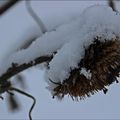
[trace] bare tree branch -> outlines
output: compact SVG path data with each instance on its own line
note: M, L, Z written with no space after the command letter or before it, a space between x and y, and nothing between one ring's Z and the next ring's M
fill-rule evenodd
M12 77L17 74L29 68L38 64L40 64L44 62L48 62L54 57L52 56L44 56L37 58L35 60L28 62L30 63L25 63L21 65L15 64L17 63L12 63L12 67L8 68L8 70L1 76L0 77L0 82L4 81L2 82L4 82Z
M1 7L0 5L0 15L3 15L7 10L20 1L21 0L10 0L6 1Z

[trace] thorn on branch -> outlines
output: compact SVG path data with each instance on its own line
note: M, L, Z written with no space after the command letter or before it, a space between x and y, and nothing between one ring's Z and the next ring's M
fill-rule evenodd
M103 88L104 95L105 94L109 91L108 90L107 88Z

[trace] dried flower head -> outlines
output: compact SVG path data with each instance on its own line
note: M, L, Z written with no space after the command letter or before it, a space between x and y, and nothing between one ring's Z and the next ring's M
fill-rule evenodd
M71 70L69 78L65 80L61 83L56 83L51 80L50 81L57 85L56 86L53 91L54 91L54 96L56 96L61 99L66 95L68 94L69 95L74 99L78 100L78 98L83 99L86 97L89 97L96 92L100 91L101 89L106 95L107 90L106 86L108 86L112 84L112 83L116 81L118 83L117 77L119 77L120 67L120 42L119 38L114 39L110 40L99 40L103 38L96 37L94 40L94 41L89 47L85 49L85 54L83 58L83 59L80 60L79 64L79 68L77 68L73 70ZM86 71L86 72L90 71L90 77L88 77L83 73L81 72L84 67Z

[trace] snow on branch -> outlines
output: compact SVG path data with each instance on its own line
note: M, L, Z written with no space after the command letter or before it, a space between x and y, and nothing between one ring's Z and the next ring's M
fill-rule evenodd
M19 65L15 63L10 64L13 65L11 67L7 69L7 71L3 74L2 75L0 78L0 82L7 80L19 73L29 68L38 64L40 64L44 62L49 62L52 58L52 56L45 56L37 58L36 59L31 61L28 63L26 63Z
M67 24L65 24L57 28L55 31L47 32L40 37L35 40L27 49L24 49L12 54L0 67L0 84L20 72L28 68L41 63L46 62L48 63L48 69L46 72L46 80L48 83L48 88L51 92L53 96L57 96L58 98L62 98L66 95L70 95L74 100L74 96L77 100L78 98L82 99L100 90L103 90L105 94L107 91L106 87L116 81L119 76L120 68L120 15L107 6L99 5L95 5L97 6L92 6L88 8L84 11L79 18Z
M90 7L83 11L79 18L66 24L62 25L55 30L50 32L46 32L41 36L35 40L32 44L27 46L26 49L22 49L12 54L5 60L3 62L0 67L0 95L6 92L12 95L11 91L15 91L27 96L33 99L33 104L29 112L29 116L30 120L32 120L31 113L36 101L34 97L24 92L13 87L11 84L10 78L22 71L27 69L33 66L40 64L44 62L47 63L46 77L46 81L48 84L48 88L52 94L53 98L56 97L62 99L66 95L70 95L73 100L83 99L92 95L97 92L101 90L106 94L108 89L105 87L111 85L115 80L118 84L118 77L120 77L120 14L117 12L112 10L110 7L101 5L96 5ZM15 108L17 107L12 96L12 101ZM3 98L1 95L0 97L2 100Z

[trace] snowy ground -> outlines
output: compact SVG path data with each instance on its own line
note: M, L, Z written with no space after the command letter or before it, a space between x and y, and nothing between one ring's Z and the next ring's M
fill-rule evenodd
M106 96L102 92L98 93L90 98L86 99L85 101L75 102L70 99L72 98L65 97L61 102L55 99L52 99L51 94L44 88L48 85L44 82L44 71L39 70L34 68L34 69L23 72L26 76L26 82L28 85L28 89L25 91L28 91L34 96L37 98L37 104L33 112L33 118L50 119L76 119L85 118L87 119L92 118L97 119L95 118L103 119L101 118L111 119L116 118L116 119L120 118L120 112L119 114L120 109L118 105L120 100L120 96L118 92L120 89L120 84L115 84L110 86L109 91ZM29 15L26 10L24 3L23 1L22 3L17 6L4 16L3 15L0 19L0 25L1 41L0 39L1 44L0 49L1 49L0 56L1 59L0 62L5 59L5 56L9 54L17 48L21 43L21 41L23 41L31 34L39 34L38 29L39 29L37 25ZM105 0L101 2L99 1L85 1L87 2L79 1L43 1L37 2L39 1L35 2L31 2L33 3L33 7L36 11L38 15L40 15L45 24L48 29L49 30L50 30L58 26L66 23L73 19L77 18L84 9L85 8L91 5L98 4L98 3L102 4L106 4ZM21 95L17 95L22 106L20 111L12 114L8 111L6 105L4 105L5 101L1 101L0 104L0 115L0 119L14 119L19 118L23 119L28 118L27 114L29 108L31 104L30 105L29 99Z

